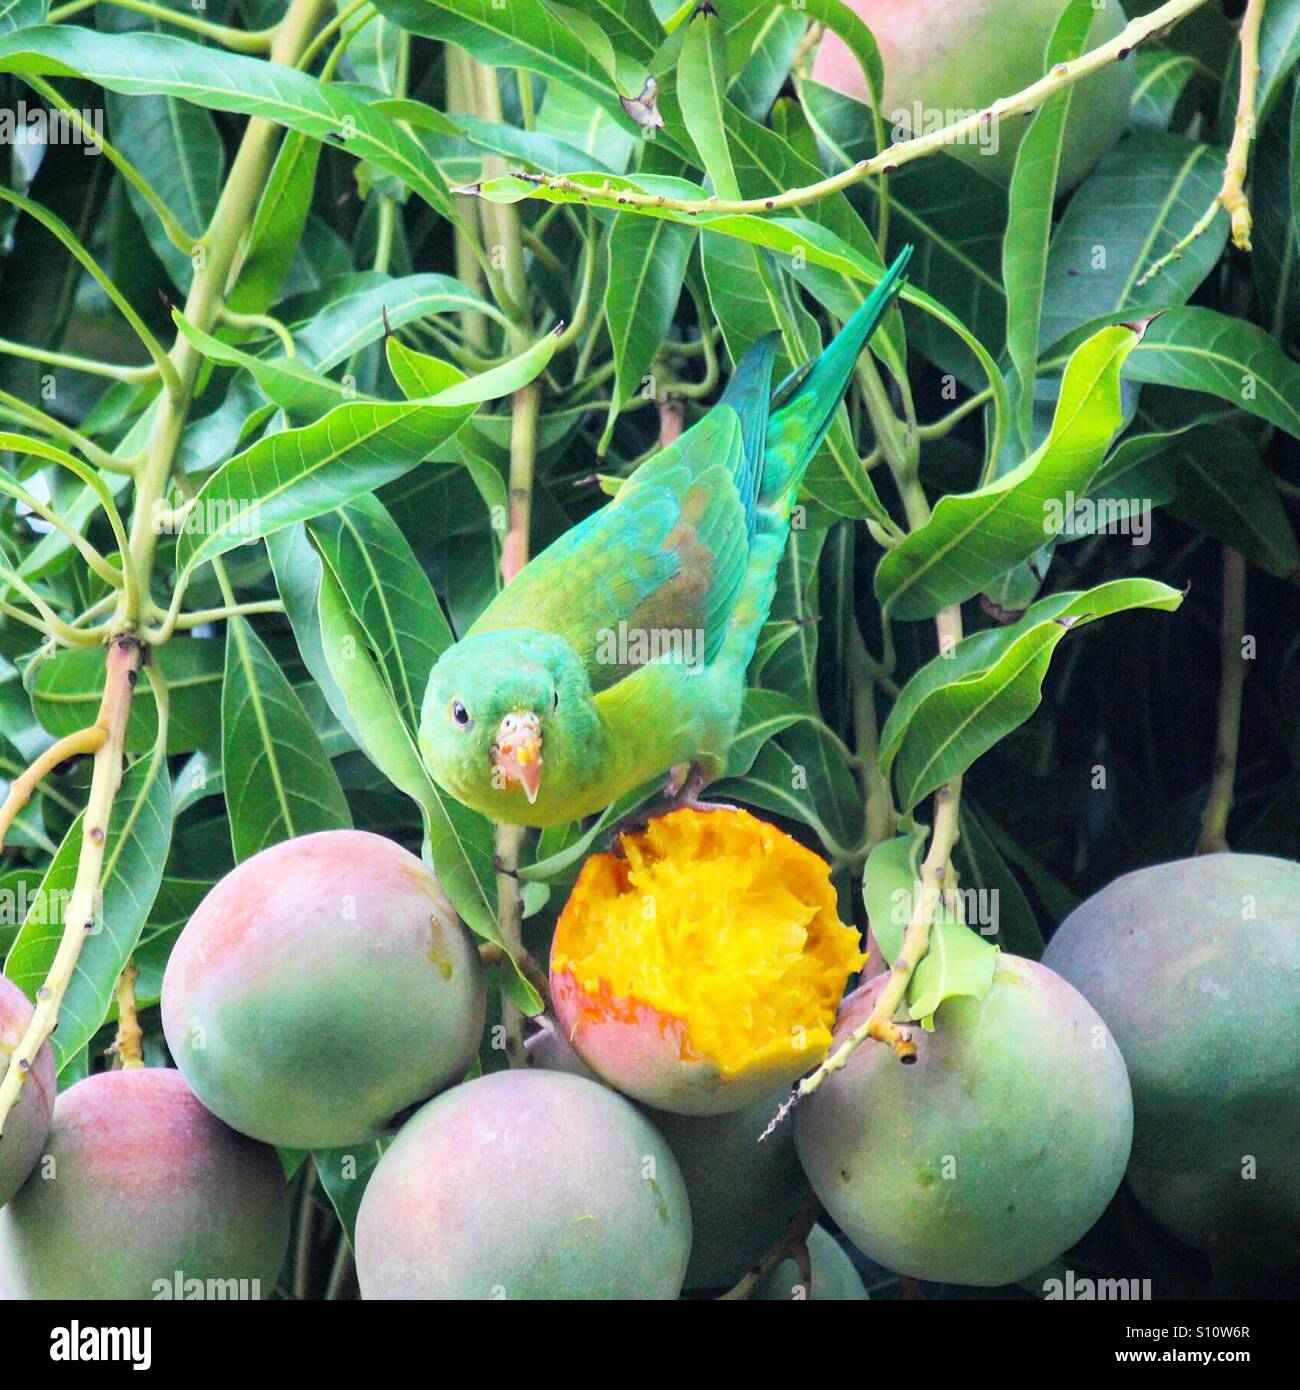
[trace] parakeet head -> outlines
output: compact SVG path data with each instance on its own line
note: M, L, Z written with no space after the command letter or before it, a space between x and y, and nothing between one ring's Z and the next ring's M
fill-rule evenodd
M589 725L592 694L581 660L569 644L546 633L506 630L471 635L446 651L432 669L422 709L420 751L434 779L459 799L497 820L537 824L566 818L554 797L546 795L553 785L571 784L571 764L580 752L574 731Z

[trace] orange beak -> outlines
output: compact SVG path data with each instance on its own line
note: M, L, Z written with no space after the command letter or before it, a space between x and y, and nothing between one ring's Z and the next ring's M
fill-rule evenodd
M493 750L493 765L506 787L517 784L524 790L530 804L536 803L540 787L542 756L542 737L539 717L531 711L507 713L500 722Z

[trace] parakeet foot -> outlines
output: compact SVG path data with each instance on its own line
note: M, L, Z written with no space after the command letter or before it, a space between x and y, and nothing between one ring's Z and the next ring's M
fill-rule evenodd
M642 832L650 821L668 813L683 808L701 812L736 811L733 804L700 800L698 794L709 780L698 764L682 764L672 770L659 798L620 819L610 832L606 840L606 852L621 854L620 842L623 835Z

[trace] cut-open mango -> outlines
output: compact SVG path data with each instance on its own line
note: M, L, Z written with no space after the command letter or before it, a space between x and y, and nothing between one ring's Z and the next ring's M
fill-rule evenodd
M610 1083L653 1104L676 1110L682 1100L671 1075L673 1064L689 1079L690 1111L731 1109L758 1096L792 1080L824 1057L846 980L863 964L858 933L840 922L827 864L788 835L744 811L683 808L651 821L643 832L622 837L622 856L603 854L589 858L558 923L551 957L559 1019L582 1057Z

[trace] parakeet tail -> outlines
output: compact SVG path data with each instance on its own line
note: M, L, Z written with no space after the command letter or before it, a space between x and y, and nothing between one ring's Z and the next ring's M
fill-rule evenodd
M766 457L759 502L770 506L786 494L793 503L793 493L832 422L860 354L903 285L905 272L914 248L909 245L902 250L867 300L858 308L819 358L784 381L773 395L773 413L768 427Z

